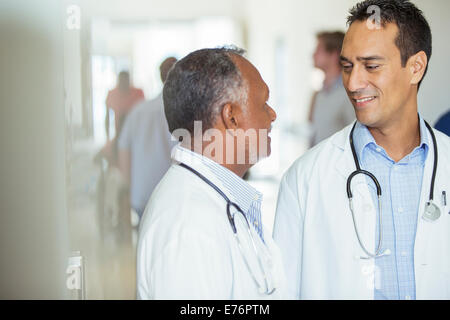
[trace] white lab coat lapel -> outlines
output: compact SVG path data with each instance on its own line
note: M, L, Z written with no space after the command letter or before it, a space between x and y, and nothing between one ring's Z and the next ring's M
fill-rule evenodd
M351 186L353 195L354 211L358 229L361 240L366 248L371 252L375 251L375 233L377 213L367 182L364 175L358 175L353 178ZM352 243L356 245L350 250L354 250L354 263L356 263L357 270L355 270L355 281L362 282L364 285L355 285L354 287L359 290L358 296L364 299L373 299L374 271L374 259L366 260L358 258L366 255L360 246L352 223L351 212L348 204L342 212L350 217L346 219L343 217L342 221L350 221L351 225L351 231L347 234L342 233L342 236L353 237ZM344 130L338 135L333 143L343 151L336 163L336 169L346 182L350 175L356 168L350 146L349 137L352 126L348 130ZM336 230L344 230L346 228L337 228ZM349 250L349 248L343 248L343 250Z
M427 284L425 283L426 279L422 275L423 267L426 267L427 263L427 256L426 249L428 246L429 235L431 230L429 230L431 224L425 221L422 217L424 211L425 205L428 200L433 167L434 159L434 154L433 150L434 146L432 143L432 139L427 129L429 145L429 148L423 175L420 200L418 209L417 222L417 227L414 251L414 263L416 278L416 293L424 292L424 289ZM421 299L418 295L417 299Z
M430 146L424 170L421 195L417 219L417 231L414 251L415 255L416 295L417 299L441 298L450 294L450 270L449 265L450 253L447 248L450 240L450 227L448 209L446 211L441 203L442 191L449 191L450 183L447 178L450 176L449 160L448 156L449 152L448 148L436 133L438 148L438 165L434 191L434 202L441 210L441 216L436 222L427 222L422 217L425 208L425 204L428 202L434 161L434 153L431 136L427 130Z

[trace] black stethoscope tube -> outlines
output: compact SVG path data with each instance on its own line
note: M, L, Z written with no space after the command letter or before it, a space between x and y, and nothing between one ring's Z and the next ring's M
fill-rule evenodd
M363 174L370 177L373 182L375 183L377 191L377 195L380 197L382 193L381 187L376 177L371 173L367 171L361 169L357 156L355 149L353 137L354 131L356 127L357 122L355 122L350 134L350 143L353 156L356 168L356 170L351 174L347 180L347 195L349 199L352 199L351 184L353 177L359 174ZM438 161L438 150L436 138L432 129L430 125L424 120L426 126L430 133L433 141L434 156L434 160L432 176L429 197L429 202L433 201L434 195L434 188L437 169Z
M237 234L237 230L235 225L234 218L231 214L231 207L234 207L244 217L247 225L249 228L249 224L247 219L244 213L240 207L229 199L222 190L221 190L213 183L197 171L183 163L179 163L180 166L190 171L201 179L207 184L211 187L224 198L227 204L227 216L231 227L234 234Z
M188 170L197 176L216 191L219 194L224 198L227 203L227 216L235 238L238 244L239 249L244 260L244 262L253 280L260 291L262 293L269 295L273 294L277 288L273 287L271 290L269 287L269 280L267 276L257 249L255 242L251 233L250 226L247 218L242 210L238 205L234 203L227 197L223 191L219 189L216 185L200 173L194 169L183 163L179 163L180 166ZM265 288L260 285L250 267L250 265L243 251L241 243L237 234L237 230L234 219L234 216L231 215L231 207L234 207L242 216L245 220L248 234L260 268L264 278Z

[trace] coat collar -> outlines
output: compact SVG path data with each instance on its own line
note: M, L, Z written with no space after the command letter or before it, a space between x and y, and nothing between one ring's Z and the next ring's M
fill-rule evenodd
M356 121L351 124L340 131L330 138L332 144L343 152L338 158L336 162L336 169L342 176L347 177L354 171L356 170L355 162L353 157L349 140L351 131ZM426 154L429 155L427 151L433 147L432 145L431 138L429 131L427 130L423 119L421 117L420 121L421 145L426 148ZM427 156L427 160L432 157Z
M172 149L172 159L178 163L183 163L200 173L217 186L231 201L236 203L242 210L246 215L254 201L262 202L263 195L247 182L226 168L206 157L178 145Z
M343 152L338 156L335 167L338 172L344 177L347 178L352 172L356 170L356 169L350 146L349 138L351 130L355 122L354 122L343 129L330 138L333 145Z

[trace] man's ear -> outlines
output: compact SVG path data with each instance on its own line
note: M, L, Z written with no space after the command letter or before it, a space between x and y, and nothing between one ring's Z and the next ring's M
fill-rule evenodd
M412 77L411 80L411 84L415 85L419 83L422 79L424 75L428 62L428 60L425 51L421 51L411 57L410 58L408 62Z
M231 103L226 103L228 104L225 104L222 110L222 118L226 129L237 129L239 124L237 118L237 106Z

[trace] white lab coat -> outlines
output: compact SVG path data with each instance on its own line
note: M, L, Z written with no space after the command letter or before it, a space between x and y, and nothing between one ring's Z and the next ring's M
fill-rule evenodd
M271 238L271 233L264 231L265 245L252 226L251 231L261 254L265 268L277 289L271 296L260 294L245 264L229 223L226 211L226 201L213 189L194 174L174 163L156 188L149 201L140 228L137 255L137 282L138 298L143 299L276 299L286 298L286 288L281 253ZM189 165L199 171L222 190L225 190L224 186L210 173L196 163L190 163ZM250 250L249 260L253 271L262 284L262 279L253 250ZM249 247L247 241L243 247Z
M356 238L346 191L346 180L355 168L349 141L352 124L330 138L321 143L295 162L282 179L279 196L274 228L274 239L281 249L287 271L286 275L290 293L300 299L374 299L374 260L362 260L356 257L365 256ZM444 209L441 202L442 191L450 192L450 138L435 130L438 147L438 166L434 194L435 202L442 211L440 219L433 223L423 221L422 216L429 194L434 156L431 147L426 160L419 209L414 255L416 290L416 299L450 299L450 206L447 198L447 205ZM375 252L376 211L364 175L357 175L352 184L358 228L364 244L370 252ZM433 141L427 129L428 140Z

